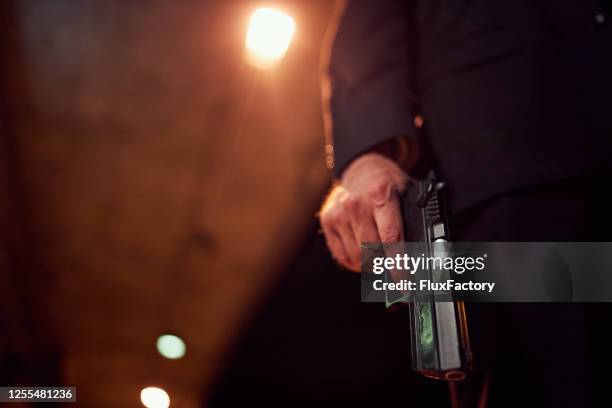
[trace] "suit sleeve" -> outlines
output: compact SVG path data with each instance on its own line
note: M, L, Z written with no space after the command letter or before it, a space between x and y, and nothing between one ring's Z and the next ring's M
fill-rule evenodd
M383 141L397 137L416 137L416 130L413 123L415 100L411 85L411 58L408 1L378 0L349 0L344 5L328 54L327 68L324 77L323 96L327 130L333 140L334 164L334 174L339 177L342 172L353 159Z

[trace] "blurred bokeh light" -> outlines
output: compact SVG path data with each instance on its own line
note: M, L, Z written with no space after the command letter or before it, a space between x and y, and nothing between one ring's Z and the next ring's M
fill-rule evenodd
M170 359L180 359L185 355L186 351L186 346L184 341L179 337L174 335L168 334L164 334L158 338L156 344L158 352L164 357Z
M141 401L145 407L150 408L168 408L170 404L170 400L169 396L166 391L160 388L156 387L147 387L142 390L140 395Z
M267 69L274 67L282 58L285 54L292 40L295 30L295 23L293 19L283 12L267 8L260 8L255 11L251 18L246 38L247 61L256 68Z

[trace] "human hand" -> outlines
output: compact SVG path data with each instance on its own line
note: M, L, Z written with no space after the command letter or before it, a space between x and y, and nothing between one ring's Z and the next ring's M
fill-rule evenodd
M384 155L372 152L364 154L355 159L344 171L339 181L333 188L323 204L320 214L320 221L327 244L333 256L342 266L356 272L360 271L361 242L381 242L385 243L402 241L404 236L400 202L400 197L405 190L408 177L396 162Z

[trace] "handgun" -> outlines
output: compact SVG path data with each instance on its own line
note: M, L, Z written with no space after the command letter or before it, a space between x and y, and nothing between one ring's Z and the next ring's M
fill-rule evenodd
M412 363L413 369L427 377L452 381L464 380L471 369L472 362L465 306L463 302L453 300L452 293L446 295L442 301L433 292L420 290L418 295L387 304L393 309L408 309L410 328ZM447 187L445 183L437 179L431 170L425 178L414 182L403 196L402 207L406 240L421 242L426 257L446 257L452 254L448 219L447 194ZM421 271L421 276L425 276L432 281L445 280L448 272L434 267Z

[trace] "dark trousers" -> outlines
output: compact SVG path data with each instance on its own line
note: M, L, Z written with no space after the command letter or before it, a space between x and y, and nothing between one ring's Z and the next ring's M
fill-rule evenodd
M463 406L478 406L478 401L486 397L488 407L587 407L612 404L607 392L612 374L608 371L611 366L608 349L612 343L609 332L611 308L608 304L562 303L474 303L468 305L468 316L476 369L472 378L458 389ZM452 240L470 242L491 241L609 241L612 224L612 205L607 193L608 176L594 179L571 180L518 190L496 197L452 216Z

